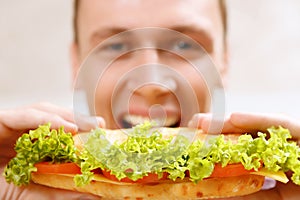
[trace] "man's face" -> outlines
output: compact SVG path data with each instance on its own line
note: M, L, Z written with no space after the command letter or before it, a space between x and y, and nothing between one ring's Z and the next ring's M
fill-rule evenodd
M93 48L110 37L124 31L129 33L119 35L100 48L99 55L99 64L108 63L97 81L97 86L91 86L87 77L84 88L95 88L95 93L88 91L90 104L94 104L94 112L105 119L107 128L120 128L136 124L146 119L150 119L165 122L164 126L186 126L192 115L198 112L208 112L210 107L210 91L205 76L192 64L203 62L201 57L191 57L185 52L191 52L193 47L189 41L179 36L183 34L191 38L203 47L208 54L206 58L211 58L221 75L225 71L226 62L222 23L218 0L191 0L187 1L175 0L153 0L149 1L139 0L109 0L85 0L80 3L78 18L78 42L75 46L77 51L73 51L73 58L79 63L85 59ZM128 43L140 44L132 51L127 52L123 49L128 48ZM166 44L173 47L163 50L159 48ZM79 69L78 65L74 64L75 72ZM156 46L156 48L146 48L149 43L151 47ZM197 107L189 105L195 103ZM111 61L107 58L116 58ZM173 75L178 77L172 80ZM131 84L135 81L136 85ZM146 28L144 32L142 28Z

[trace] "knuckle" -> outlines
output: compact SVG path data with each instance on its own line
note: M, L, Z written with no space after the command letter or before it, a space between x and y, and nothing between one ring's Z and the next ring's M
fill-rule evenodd
M52 104L48 102L44 101L43 102L39 102L37 105L37 106L44 107L50 107Z

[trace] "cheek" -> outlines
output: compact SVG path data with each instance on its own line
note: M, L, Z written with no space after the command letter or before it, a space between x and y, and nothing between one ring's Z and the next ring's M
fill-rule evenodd
M96 115L103 117L105 119L107 127L109 127L113 128L114 126L114 121L113 119L111 105L112 107L112 96L116 85L118 80L117 79L118 75L114 72L111 70L107 70L98 81L98 84L96 88L94 102L95 100L95 109Z
M209 110L211 97L207 82L201 73L200 73L192 67L188 67L190 68L181 72L188 82L190 86L195 94L197 98L199 108L201 112L208 112Z
M110 100L113 92L113 88L115 84L116 81L112 79L110 75L107 75L103 76L99 81L96 90L95 99L96 105L97 107L102 106L106 106L110 104Z
M198 104L202 111L203 112L209 112L210 107L211 95L206 83L204 79L200 78L202 79L195 81L197 82L192 83L196 94L198 99Z

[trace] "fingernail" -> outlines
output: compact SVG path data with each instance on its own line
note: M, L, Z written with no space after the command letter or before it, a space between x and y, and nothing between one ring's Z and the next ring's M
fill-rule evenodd
M196 128L197 127L197 123L196 123L198 120L197 121L198 117L199 119L198 114L194 114L190 121L188 123L188 127L192 128Z
M75 124L71 123L67 123L67 126L65 127L66 131L68 131L72 133L72 134L76 134L78 132L78 128Z
M98 127L103 128L106 126L105 120L101 117L96 117L98 125Z
M211 114L207 113L196 113L198 114L194 114L191 120L189 121L188 126L192 128L201 128L202 122L205 119L211 116Z

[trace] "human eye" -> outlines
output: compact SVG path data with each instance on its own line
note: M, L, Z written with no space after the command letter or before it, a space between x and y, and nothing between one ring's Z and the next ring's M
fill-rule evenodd
M108 44L107 44L104 49L110 51L120 51L118 52L122 51L121 52L126 50L127 49L127 45L123 42L116 42Z
M179 38L169 41L168 50L169 50L188 59L195 59L200 58L203 54L203 50L201 46L191 39Z
M97 54L102 57L105 58L109 59L117 57L122 55L128 51L130 50L131 46L132 46L130 42L126 40L118 40L120 39L116 40L107 41L99 46L98 46L97 50Z
M196 42L191 39L179 38L175 39L174 39L170 41L169 42L169 49L178 53L183 53L195 51L199 51L199 47Z
M193 44L190 44L192 43L186 41L180 40L181 41L176 41L174 45L174 49L177 50L189 50L193 48Z

